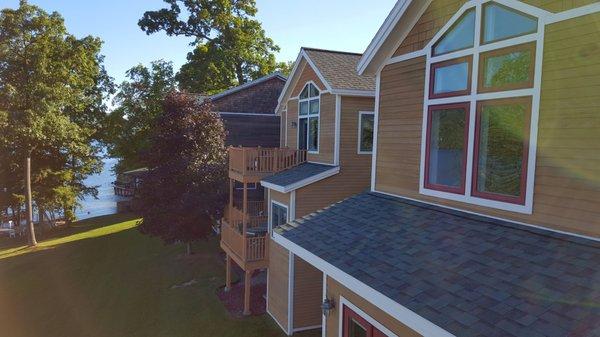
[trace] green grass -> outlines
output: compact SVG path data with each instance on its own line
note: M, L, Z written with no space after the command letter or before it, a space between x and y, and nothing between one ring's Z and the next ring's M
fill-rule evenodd
M194 257L186 257L182 245L164 246L160 240L141 235L135 227L137 221L132 215L112 215L78 222L71 228L58 230L41 239L38 248L29 249L21 239L0 238L0 335L16 337L25 336L229 336L259 337L284 336L269 316L238 319L230 317L216 296L215 290L224 283L224 268L218 254L218 242L216 238L194 245ZM198 282L190 286L171 288L194 279Z

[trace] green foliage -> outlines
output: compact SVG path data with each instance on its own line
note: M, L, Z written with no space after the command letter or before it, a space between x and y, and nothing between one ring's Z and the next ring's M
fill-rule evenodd
M32 180L34 201L38 207L48 211L58 211L71 210L76 204L79 197L96 192L94 187L86 187L82 182L88 175L101 171L98 141L103 139L105 107L102 101L113 91L112 82L102 65L101 40L90 36L78 39L66 31L62 17L56 12L49 14L37 7L21 1L18 9L5 9L0 12L0 157L0 175L3 188L7 189L2 207L18 208L22 202L24 190L24 161L29 155L32 159Z
M161 237L166 243L183 242L188 243L208 236L217 219L222 218L227 195L227 153L225 145L225 130L221 119L211 111L212 106L208 103L201 104L191 95L173 92L167 96L163 105L163 112L156 121L152 129L150 150L147 154L148 173L143 179L138 199L143 219L139 229L144 233Z
M160 60L152 62L150 69L140 64L128 70L126 74L127 80L121 84L113 102L116 107L110 114L108 118L109 131L108 136L109 140L108 151L111 156L119 159L116 169L117 173L146 166L144 158L149 146L151 127L162 110L162 103L167 93L175 89L176 85L172 63Z
M280 68L285 69L285 64L278 64L273 53L279 51L273 40L267 37L259 21L253 19L257 11L254 0L164 0L168 7L157 11L147 11L137 24L148 34L164 31L169 34L196 38L192 44L196 48L187 55L188 62L181 69L177 76L181 89L191 92L212 94L266 75Z

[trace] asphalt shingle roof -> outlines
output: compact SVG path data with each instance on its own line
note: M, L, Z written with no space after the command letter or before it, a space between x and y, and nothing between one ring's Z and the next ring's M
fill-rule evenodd
M304 163L302 164L287 170L281 172L263 179L261 180L269 183L280 186L285 187L311 177L323 173L336 167L333 166L320 164L308 163Z
M328 83L335 89L364 90L375 91L375 77L367 75L358 75L356 68L359 61L362 55L353 53L307 48L303 48Z
M600 242L551 232L378 194L364 193L350 198L303 218L277 228L278 233L442 328L458 336L522 336L526 337L549 336L600 336Z

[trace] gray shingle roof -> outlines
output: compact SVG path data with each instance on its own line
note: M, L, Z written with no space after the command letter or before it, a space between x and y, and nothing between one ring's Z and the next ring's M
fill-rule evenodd
M334 166L319 164L309 163L305 163L295 167L281 172L263 179L262 181L283 187L285 187L296 183L335 168Z
M402 305L457 336L600 336L600 242L564 235L401 199L370 193L365 193L347 199L318 212L276 229L278 233Z
M323 76L333 89L358 90L362 90L375 91L375 77L367 75L358 75L356 68L359 61L362 55L353 53L333 51L310 48L303 48Z

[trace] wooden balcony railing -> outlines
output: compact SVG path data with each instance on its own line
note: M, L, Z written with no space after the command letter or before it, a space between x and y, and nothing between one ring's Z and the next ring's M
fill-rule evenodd
M262 175L279 172L293 167L306 162L307 154L306 150L299 150L287 148L255 148L231 147L229 150L229 171L243 175Z
M250 262L259 261L265 259L267 255L267 241L266 235L252 237L252 236L245 235L238 230L235 226L231 226L228 222L224 221L221 226L221 240L236 254L244 261Z

